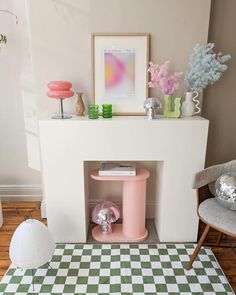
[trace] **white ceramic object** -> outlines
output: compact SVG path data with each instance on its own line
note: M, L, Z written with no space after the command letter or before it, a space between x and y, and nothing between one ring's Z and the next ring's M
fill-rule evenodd
M152 174L156 187L154 195L147 195L149 199L153 198L153 213L158 234L161 242L191 242L196 241L198 231L197 202L194 191L191 186L193 174L204 168L208 128L208 121L198 116L186 118L170 119L159 116L157 120L147 120L145 116L119 116L108 120L100 118L96 122L85 117L77 117L70 120L57 120L45 119L39 121L40 143L41 150L42 172L47 214L48 226L56 242L70 243L86 243L89 220L88 206L89 190L89 180L88 161L154 161L157 167L156 173Z
M1 198L0 201L0 228L2 226L3 222L2 208L1 205Z
M36 269L41 266L50 261L54 252L55 248L55 244L51 235L48 229L44 224L37 220L33 219L27 219L18 226L12 237L10 245L9 252L10 258L14 265L22 269Z
M195 98L197 98L199 94L197 91L192 91L194 92L186 92L185 95L185 100L182 104L181 110L182 116L183 117L189 117L200 113L201 109L199 107L199 101Z

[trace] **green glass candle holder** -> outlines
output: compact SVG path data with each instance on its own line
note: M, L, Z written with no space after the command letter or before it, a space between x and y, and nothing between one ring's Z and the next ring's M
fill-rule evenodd
M106 115L103 114L102 117L105 119L112 118L112 114Z
M102 113L105 114L112 114L112 111L106 110L105 112L103 109Z
M99 106L97 105L89 105L88 109L94 111L98 111L99 110Z
M88 110L88 115L89 119L98 119L99 117L99 106L97 105L89 105Z
M98 119L99 117L99 115L97 114L89 114L88 118L89 116L89 119Z
M112 108L112 104L102 104L102 108L107 108L111 109Z
M112 104L103 104L102 107L102 114L103 118L112 118Z
M102 106L102 110L105 111L112 111L112 105L110 104L103 104Z

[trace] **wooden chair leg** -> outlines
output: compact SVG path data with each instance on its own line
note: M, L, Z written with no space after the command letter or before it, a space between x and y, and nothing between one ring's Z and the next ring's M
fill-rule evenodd
M194 252L191 257L190 261L188 263L185 268L186 270L190 270L192 267L192 265L195 259L198 254L198 252L199 252L202 245L210 229L210 226L207 224L204 231L203 232L199 241L196 248L195 248Z
M221 233L220 231L218 238L217 239L216 246L219 246L221 242L223 235L222 231Z

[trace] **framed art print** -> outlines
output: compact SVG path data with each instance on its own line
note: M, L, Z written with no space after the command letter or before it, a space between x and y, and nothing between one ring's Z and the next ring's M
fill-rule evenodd
M147 79L147 70L149 59L149 33L129 33L125 34L99 33L94 33L92 36L92 50L93 74L94 100L95 104L103 104L107 103L112 104L114 115L144 115L143 104L148 94Z

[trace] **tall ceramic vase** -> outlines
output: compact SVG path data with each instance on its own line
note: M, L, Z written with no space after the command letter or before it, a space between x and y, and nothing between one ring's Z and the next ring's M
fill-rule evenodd
M192 91L194 92L186 92L185 95L185 100L182 104L181 110L182 114L182 117L187 117L195 115L200 113L201 111L200 106L199 108L199 103L200 103L198 99L195 98L197 98L199 94L197 91Z

